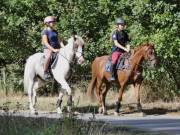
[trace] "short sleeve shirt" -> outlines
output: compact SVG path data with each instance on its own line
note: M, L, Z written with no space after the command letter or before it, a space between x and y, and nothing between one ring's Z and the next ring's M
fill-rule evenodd
M120 31L117 31L117 30L113 32L112 37L113 45L112 49L113 53L114 51L123 52L125 51L120 48L116 46L115 47L114 40L118 40L116 41L123 46L125 46L130 40L128 35L124 30Z
M48 30L46 29L42 31L41 35L44 36L42 35L47 35L48 41L51 46L56 49L60 48L60 45L58 39L58 32L54 30ZM46 49L47 48L44 44L44 48Z

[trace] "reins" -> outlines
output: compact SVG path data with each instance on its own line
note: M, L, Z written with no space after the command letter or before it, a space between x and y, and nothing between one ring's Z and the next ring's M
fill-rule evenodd
M70 65L72 62L75 58L75 53L77 52L81 54L78 58L78 61L82 55L83 57L82 52L76 51L75 51L73 55L73 59L71 61L66 58L68 57L66 57L60 53L58 54L61 55L64 59L65 57L65 61L66 59Z
M130 55L129 59L128 57L127 59L129 64L128 68L125 69L127 70L131 70L133 71L132 72L136 73L136 71L132 70L132 66L133 57L137 52L138 51L134 52L135 49L133 49L133 52L129 52L127 55L126 57L125 55L125 58L129 56ZM148 68L148 65L144 65L144 62L143 61L138 64L133 65L135 66L138 66L138 70L140 68L145 69L143 68ZM156 59L155 57L151 59L148 59L147 62L149 62L150 60L150 62ZM140 49L141 49L141 48L140 47ZM139 72L138 71L138 73L139 73ZM140 74L141 74L141 73L140 72Z

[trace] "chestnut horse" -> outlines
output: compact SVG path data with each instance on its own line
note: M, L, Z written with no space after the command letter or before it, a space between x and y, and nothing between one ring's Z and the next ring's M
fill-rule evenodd
M156 63L156 59L154 46L152 44L148 43L143 43L145 44L142 44L138 47L130 51L133 52L130 57L128 61L130 68L125 69L121 70L117 70L116 74L116 78L115 83L116 81L119 85L119 93L117 101L115 103L115 114L118 114L121 104L123 92L127 84L133 84L135 91L136 89L137 101L137 109L141 110L142 108L140 102L140 87L143 80L142 75L142 61L147 60L150 67L155 67ZM108 55L95 58L92 64L92 79L89 85L87 90L87 94L92 98L96 92L96 96L99 103L99 113L107 114L105 103L105 100L107 92L110 87L110 83L112 83L107 80L110 76L109 72L105 71L105 66L109 58L110 57ZM105 88L101 88L103 84L105 84Z

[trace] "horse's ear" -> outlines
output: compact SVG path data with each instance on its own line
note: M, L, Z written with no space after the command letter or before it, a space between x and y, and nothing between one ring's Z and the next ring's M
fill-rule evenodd
M130 51L131 55L134 55L135 51L136 50L132 49Z
M148 50L150 46L148 45L145 46L145 51L147 51Z
M145 50L147 51L149 49L154 49L154 45L150 43L149 43L144 47L146 47Z
M82 47L85 43L82 37L79 36L79 40L80 40Z

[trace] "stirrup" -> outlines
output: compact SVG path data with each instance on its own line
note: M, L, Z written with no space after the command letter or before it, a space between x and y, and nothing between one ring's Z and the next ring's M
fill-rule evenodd
M44 72L44 76L43 78L44 80L48 80L52 77L51 76L49 72Z
M110 76L109 81L114 81L115 80L114 76Z

